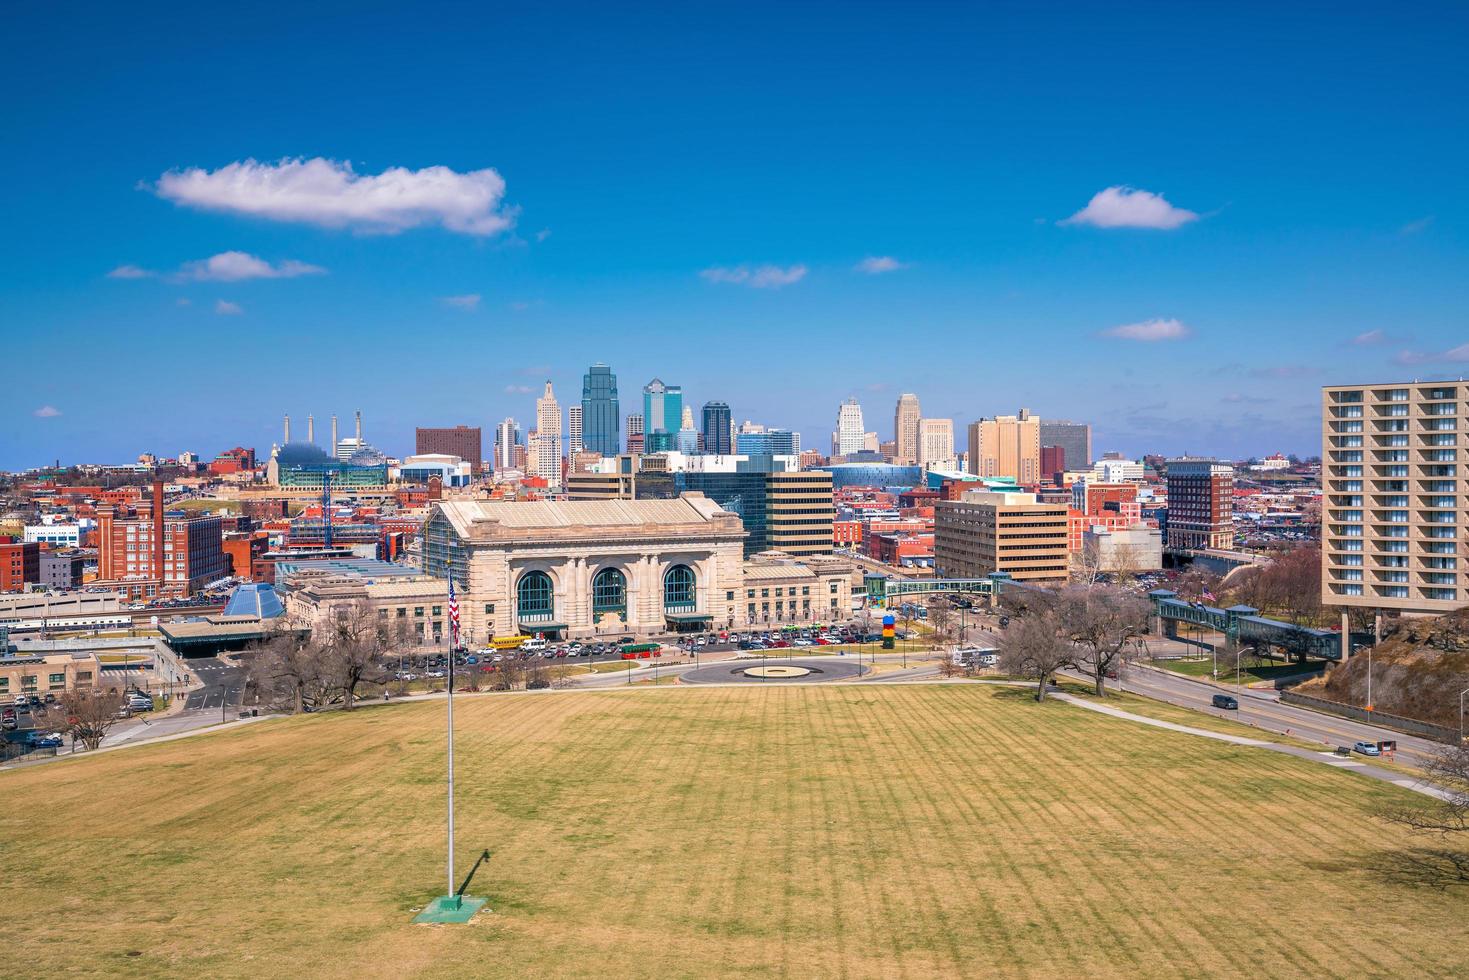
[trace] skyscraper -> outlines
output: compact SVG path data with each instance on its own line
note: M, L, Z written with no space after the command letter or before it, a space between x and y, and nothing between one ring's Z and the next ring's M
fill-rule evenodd
M620 404L616 377L609 367L599 362L591 366L584 376L581 407L583 444L586 450L600 453L604 457L614 457L620 453L619 429L620 417Z
M416 428L415 447L416 454L447 454L457 456L469 463L478 470L482 465L481 428L459 425L451 428ZM360 425L357 438L361 440Z
M841 456L862 452L866 444L866 433L861 406L855 398L849 398L842 403L838 412L836 429L833 434L832 441L833 454Z
M516 468L516 448L519 441L519 428L513 418L507 417L495 428L494 453L493 465L496 470Z
M898 465L915 465L919 463L920 446L919 441L919 424L921 416L920 403L917 394L903 393L898 400L895 413L895 447L894 462Z
M676 433L680 427L683 410L682 390L680 386L666 385L659 379L655 378L643 388L643 417L644 435L651 436L659 432L671 434Z
M628 453L642 453L645 449L644 416L640 413L632 413L626 416L625 423L626 446Z
M1040 425L1040 445L1061 447L1064 451L1064 460L1066 469L1075 471L1090 467L1093 461L1091 431L1090 424L1063 420L1041 420Z
M583 409L581 405L570 405L567 410L568 440L568 454L573 456L584 449L583 437Z
M1023 484L1038 483L1040 476L1040 420L1031 416L1027 409L1021 409L1018 415L983 419L970 424L968 433L969 451L969 472L982 477L1009 477Z
M925 418L920 420L917 464L929 468L952 465L955 453L954 444L953 423L951 419L939 419Z
M716 455L728 455L732 452L730 406L722 401L712 401L705 404L702 410L702 429L705 453Z
M562 466L562 434L563 418L560 406L553 393L552 383L548 380L542 397L537 400L536 407L537 426L532 441L532 467L535 475L546 479L548 487L559 488L561 484Z
M682 412L680 428L676 435L674 446L678 452L688 455L698 454L699 450L700 433L695 427L691 407L685 406Z

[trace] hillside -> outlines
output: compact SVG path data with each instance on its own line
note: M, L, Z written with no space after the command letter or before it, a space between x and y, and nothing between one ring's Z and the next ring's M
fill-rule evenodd
M467 927L413 925L413 909L443 889L443 704L401 704L278 720L193 738L1 773L0 866L8 903L28 913L8 937L7 954L31 976L241 977L700 976L1127 976L1449 976L1461 971L1469 932L1462 892L1411 885L1387 873L1416 841L1372 816L1379 806L1416 801L1407 791L1302 759L1135 725L1059 702L1036 705L1026 691L967 685L666 689L466 697L457 707L460 873L485 848L492 855L471 886L492 908Z
M1371 656L1372 697L1377 710L1453 727L1458 725L1458 694L1469 686L1469 608L1439 617L1403 620L1395 632L1374 648ZM1367 695L1368 657L1363 653L1356 655L1348 665L1333 669L1325 680L1300 690L1348 703L1364 705Z

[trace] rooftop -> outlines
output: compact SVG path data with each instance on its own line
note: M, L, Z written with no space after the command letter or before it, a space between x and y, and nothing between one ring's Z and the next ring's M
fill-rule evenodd
M494 522L508 528L535 529L641 527L647 525L679 525L712 523L734 516L709 499L698 493L686 493L675 499L576 501L443 501L435 508L448 519L461 537L468 537L473 523Z

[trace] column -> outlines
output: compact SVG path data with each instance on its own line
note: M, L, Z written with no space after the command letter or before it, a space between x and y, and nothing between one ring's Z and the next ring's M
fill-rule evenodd
M1350 642L1350 627L1349 614L1348 610L1344 608L1341 614L1341 652L1340 663L1344 665L1348 662L1351 653Z

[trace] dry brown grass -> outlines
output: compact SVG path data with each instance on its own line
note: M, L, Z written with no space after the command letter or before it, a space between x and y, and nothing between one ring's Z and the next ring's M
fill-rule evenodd
M10 930L8 955L30 975L235 976L911 976L1444 976L1462 972L1469 933L1465 894L1408 886L1376 869L1409 841L1368 816L1374 804L1406 798L1398 789L1289 757L1139 726L991 685L690 688L484 696L459 700L459 853L494 852L471 891L489 896L493 910L468 927L413 926L412 909L442 889L442 704L405 704L264 723L240 730L0 774L0 878L25 927Z

